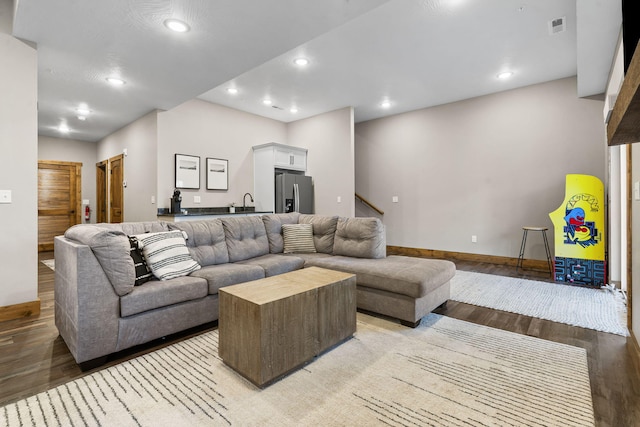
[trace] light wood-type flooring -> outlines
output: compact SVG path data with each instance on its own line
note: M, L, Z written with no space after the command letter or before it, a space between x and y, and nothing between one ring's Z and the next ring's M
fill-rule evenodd
M585 348L587 351L594 409L597 426L625 427L640 426L640 357L630 339L623 337L520 315L449 301L446 307L436 310L439 314L491 327ZM0 406L51 388L91 372L82 372L75 363L64 342L59 336L54 324L53 271L39 262L39 296L41 300L41 315L33 317L13 320L0 323ZM128 350L111 357L105 367L156 349L216 327L214 323ZM472 262L455 261L458 269L508 276L523 277L539 280L549 280L548 272L524 271L516 275L514 267ZM51 252L40 253L40 259L54 258Z

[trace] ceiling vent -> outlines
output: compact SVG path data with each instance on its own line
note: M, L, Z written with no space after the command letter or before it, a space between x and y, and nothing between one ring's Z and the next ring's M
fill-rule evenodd
M553 19L549 21L549 31L550 35L554 35L565 31L566 29L566 17L561 17L559 18Z

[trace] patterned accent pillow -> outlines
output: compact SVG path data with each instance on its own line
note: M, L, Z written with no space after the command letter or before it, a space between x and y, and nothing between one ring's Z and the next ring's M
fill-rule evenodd
M135 279L134 286L138 286L143 284L151 279L153 275L146 262L139 247L138 239L134 236L128 236L130 244L130 255L133 261L135 270Z
M191 256L186 245L186 237L184 232L176 230L176 231L149 233L133 236L137 238L144 257L154 276L161 280L167 280L173 278L187 275L192 272L200 269L201 267Z
M284 253L315 253L316 251L313 238L313 226L310 224L282 224L282 228L284 244Z

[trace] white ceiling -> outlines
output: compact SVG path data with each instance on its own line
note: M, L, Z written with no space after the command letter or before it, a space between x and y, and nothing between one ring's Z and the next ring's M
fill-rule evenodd
M12 29L15 36L38 44L38 75L39 135L96 141L155 109L167 110L196 97L204 100L286 122L353 105L357 122L562 78L578 74L578 96L597 95L604 91L622 19L618 1L584 0L262 0L18 0ZM168 18L178 18L191 25L191 31L181 34L168 31L162 23ZM549 35L549 20L566 16L566 32ZM83 103L93 112L86 121L78 121L76 110ZM128 82L120 88L110 87L105 78L117 75ZM300 55L309 58L311 64L301 69L292 60ZM513 76L505 81L495 78L500 71L513 70ZM64 136L56 129L64 121L72 130ZM263 97L270 97L277 108L262 105ZM389 99L391 107L383 110L379 103ZM229 86L240 90L236 96L226 92ZM299 109L295 114L288 111L293 105Z

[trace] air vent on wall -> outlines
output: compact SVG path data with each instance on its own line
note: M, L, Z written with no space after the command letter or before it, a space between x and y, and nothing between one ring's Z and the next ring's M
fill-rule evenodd
M565 31L566 29L566 17L562 17L554 19L553 19L549 21L549 31L550 35L552 35L560 33Z

